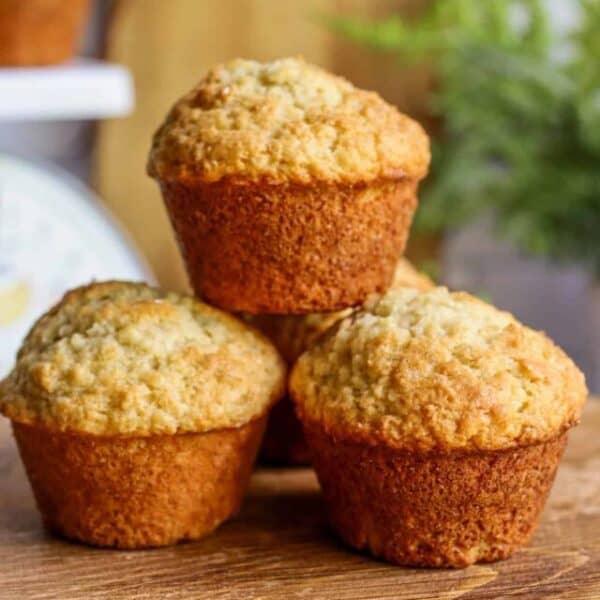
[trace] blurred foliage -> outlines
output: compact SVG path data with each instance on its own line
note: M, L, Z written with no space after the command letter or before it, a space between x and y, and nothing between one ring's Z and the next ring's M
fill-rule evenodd
M328 26L350 39L377 50L395 54L404 65L419 63L433 66L437 86L432 96L430 110L441 117L442 130L433 143L432 174L423 187L421 206L414 225L421 231L435 232L460 225L493 208L500 231L529 252L555 259L582 262L600 278L600 0L574 0L581 13L580 25L567 36L560 37L548 23L548 6L540 0L438 0L421 18L409 21L395 15L382 22L366 23L352 18L326 17Z

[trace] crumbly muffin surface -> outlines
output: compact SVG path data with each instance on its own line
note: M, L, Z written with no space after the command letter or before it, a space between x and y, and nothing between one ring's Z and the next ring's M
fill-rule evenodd
M466 449L499 449L552 438L577 421L587 395L583 375L568 357L543 334L521 325L514 317L464 293L449 293L444 287L423 293L408 289L393 290L368 304L364 309L341 321L300 358L291 376L291 391L303 419L316 421L332 434L373 443L385 443L396 448L425 450Z
M290 365L294 363L298 357L328 329L341 319L350 315L354 309L350 308L344 310L326 313L314 313L303 315L243 315L245 320L258 328L272 341L283 357ZM418 271L407 259L401 256L396 267L390 289L408 287L423 291L431 289L434 285L431 279L423 273Z
M33 326L18 354L15 368L0 385L0 410L11 419L26 423L39 423L52 428L97 434L150 434L205 431L239 426L262 414L282 393L286 369L273 346L257 332L224 313L189 297L159 291L144 284L108 282L95 284L71 291Z
M429 161L429 148L427 136L418 124L382 100L376 93L359 90L347 81L298 58L286 58L267 63L238 59L213 68L196 87L175 104L154 137L148 168L150 175L165 180L195 178L211 182L227 177L274 182L308 183L314 180L352 183L384 178L410 177L420 179L426 174Z

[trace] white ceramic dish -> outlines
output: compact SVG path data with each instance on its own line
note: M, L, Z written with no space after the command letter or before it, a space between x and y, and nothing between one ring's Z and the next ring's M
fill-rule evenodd
M125 234L92 193L76 179L54 167L0 154L0 378L11 368L17 348L33 321L58 300L67 289L93 280L118 279L154 281L152 274Z

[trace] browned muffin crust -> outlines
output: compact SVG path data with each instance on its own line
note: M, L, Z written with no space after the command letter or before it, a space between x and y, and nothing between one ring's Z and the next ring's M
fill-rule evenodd
M0 5L0 65L7 66L49 65L63 62L74 55L82 32L85 20L89 12L90 0L1 0Z
M421 179L427 171L430 156L428 139L421 126L374 93L356 88L349 82L299 58L284 58L264 63L251 60L236 59L211 69L194 88L174 105L154 137L148 163L149 174L161 180L214 182L231 177L246 182L294 183L305 184L324 182L349 184L374 181L381 178L402 178Z
M584 376L569 357L546 336L519 323L513 316L462 292L451 292L439 287L423 293L406 288L390 290L339 322L298 359L291 374L289 386L301 419L317 420L331 433L339 437L406 450L494 450L552 439L577 423L588 394Z
M246 489L265 424L264 416L238 428L199 433L153 436L100 436L54 432L45 428L13 422L13 430L45 526L54 533L95 546L133 549L168 545L185 540L196 540L210 533L222 522L238 512Z
M14 421L42 425L51 429L103 435L140 435L192 433L239 426L264 413L284 393L286 369L275 348L255 330L231 316L188 296L165 292L142 283L112 281L95 283L72 290L35 323L20 348L14 368L0 384L0 411Z
M531 538L549 492L567 440L567 433L541 443L504 450L439 453L416 453L336 439L314 423L305 423L305 430L313 453L312 460L326 499L329 519L334 529L346 543L355 548L368 550L374 555L399 565L439 567L464 567L477 562L489 562L506 558Z
M370 294L383 292L390 284L398 257L403 252L416 203L416 181L408 180L382 180L369 184L343 185L335 184L305 185L236 185L224 180L215 184L162 182L161 187L195 293L215 305L237 312L287 314L337 310L362 303Z

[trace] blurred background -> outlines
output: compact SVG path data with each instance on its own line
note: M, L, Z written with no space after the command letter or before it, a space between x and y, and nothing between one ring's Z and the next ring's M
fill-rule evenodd
M10 367L16 346L34 318L68 287L95 277L123 277L156 281L167 288L188 289L183 269L156 185L144 174L151 136L170 106L214 64L238 56L263 60L298 54L381 95L423 123L433 138L433 169L424 187L408 253L415 264L452 288L467 289L514 313L530 326L547 331L585 370L591 390L600 392L600 37L600 0L169 0L55 0L7 0L0 6L0 375ZM40 56L46 35L55 48L71 35L72 41L51 57ZM19 52L8 51L19 41Z

